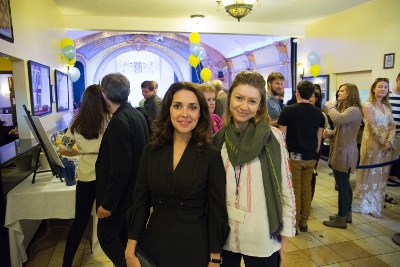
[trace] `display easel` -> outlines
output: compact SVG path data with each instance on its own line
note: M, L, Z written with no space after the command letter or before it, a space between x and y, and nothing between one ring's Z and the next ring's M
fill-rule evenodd
M38 153L36 160L33 177L32 179L32 183L35 183L35 178L37 173L47 172L51 171L53 175L59 178L62 183L63 181L60 175L58 166L64 168L64 166L57 154L46 134L44 130L43 126L40 121L39 117L30 115L30 111L27 109L26 105L22 105L27 115L24 115L26 121L35 138L38 143L40 148L45 155L50 167L50 170L44 170L38 171L39 165L39 159L40 153Z

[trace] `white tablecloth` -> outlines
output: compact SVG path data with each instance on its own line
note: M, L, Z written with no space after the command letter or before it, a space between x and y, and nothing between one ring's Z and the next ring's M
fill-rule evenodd
M76 186L66 186L65 182L62 182L49 172L36 174L36 184L31 184L32 175L27 178L7 194L7 203L6 210L5 227L9 228L10 249L11 267L20 267L27 259L26 248L42 220L51 218L64 219L74 218L75 214L75 190ZM100 252L101 250L97 237L97 219L94 208L92 246L94 254Z
M3 126L13 126L12 115L10 114L0 114L0 119L1 121L5 121L5 124L4 122Z

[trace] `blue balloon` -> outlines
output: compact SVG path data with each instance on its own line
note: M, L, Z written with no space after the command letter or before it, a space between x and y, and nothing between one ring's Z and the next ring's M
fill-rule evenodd
M197 43L194 43L190 45L190 53L197 57L199 55L201 46Z
M308 61L311 66L319 62L319 56L314 52L310 52L307 57Z
M74 46L70 46L68 45L63 48L62 52L65 58L69 60L70 62L74 57L75 59L76 53L76 51Z
M207 55L206 50L202 47L201 46L200 51L198 55L199 60L204 60Z

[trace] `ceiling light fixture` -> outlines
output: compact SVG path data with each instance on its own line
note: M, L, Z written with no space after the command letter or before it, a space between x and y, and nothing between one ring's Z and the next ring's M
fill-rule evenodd
M262 4L257 0L216 0L216 1L218 5L216 8L219 12L221 6L224 6L227 13L231 16L238 19L238 22L240 22L240 19L244 17L248 14L252 12L252 8L256 3L259 8Z
M191 15L190 18L195 21L196 24L199 24L205 16L204 15L200 15L200 14L198 15Z

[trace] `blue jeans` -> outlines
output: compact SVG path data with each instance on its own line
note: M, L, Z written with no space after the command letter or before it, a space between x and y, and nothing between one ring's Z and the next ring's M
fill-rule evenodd
M96 185L96 181L84 182L78 180L76 187L75 219L68 233L64 254L63 263L63 267L68 267L72 265L75 254L79 245L81 239L86 228L90 218L93 205L95 198Z
M350 171L347 172L347 173L335 170L333 170L334 177L337 185L338 187L338 216L345 217L350 210L351 212L351 207L352 203L353 195L349 180L350 176Z

